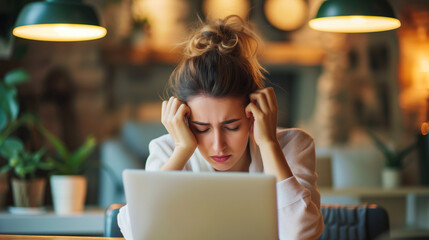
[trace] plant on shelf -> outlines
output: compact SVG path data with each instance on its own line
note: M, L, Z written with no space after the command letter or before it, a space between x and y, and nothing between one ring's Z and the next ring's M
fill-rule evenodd
M57 156L51 159L54 165L53 175L82 175L88 169L89 165L87 159L94 149L96 145L96 141L93 136L89 136L79 148L73 152L69 151L63 142L44 127L42 125L38 125L38 129L47 140L52 144L55 149Z
M8 138L3 143L0 153L2 157L8 159L8 163L1 168L0 173L8 172L12 172L12 185L14 201L15 206L20 207L39 207L43 205L44 195L46 182L46 178L43 177L44 173L52 170L53 166L52 162L47 161L42 157L45 153L45 149L41 149L38 151L33 153L25 150L21 142L15 138Z
M22 140L10 135L18 128L23 125L27 125L34 121L34 117L29 114L23 114L19 117L19 105L17 99L17 85L28 81L29 77L26 71L22 69L18 69L8 72L0 83L0 155L2 160L0 173L4 174L12 172L12 189L15 206L22 207L38 207L42 205L43 201L46 179L37 174L51 169L51 164L43 159L44 150L40 150L34 153L26 151Z
M14 138L9 138L2 144L4 145L0 152L1 156L8 159L8 164L3 166L0 170L0 173L13 171L14 176L20 179L33 179L37 177L37 172L40 170L45 171L49 171L53 169L53 164L51 161L47 161L42 158L45 153L45 149L40 149L39 151L32 153L25 150L21 142Z
M37 127L44 137L52 144L55 149L57 154L54 158L50 158L53 165L53 174L50 178L54 207L55 212L58 214L65 214L78 213L83 211L86 196L87 182L86 177L82 174L90 167L87 160L94 149L96 145L96 139L90 135L79 148L73 152L69 151L63 142L40 124L37 124Z
M385 162L385 166L382 173L382 183L383 187L390 188L398 187L400 184L400 172L404 165L404 158L413 151L416 147L416 142L403 149L398 151L391 150L374 132L368 131L368 133L375 145L382 153L384 157Z

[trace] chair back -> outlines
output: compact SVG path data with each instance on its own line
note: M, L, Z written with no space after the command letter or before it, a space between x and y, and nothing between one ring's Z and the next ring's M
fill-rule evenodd
M389 229L389 222L388 215L385 209L379 206L373 204L371 205L364 204L360 205L334 205L322 204L321 209L325 225L325 228L320 240L328 240L339 239L350 240L354 239L359 240L390 239Z
M105 214L104 225L104 237L123 237L123 236L118 225L117 218L117 216L119 212L119 209L125 204L112 204L106 209Z

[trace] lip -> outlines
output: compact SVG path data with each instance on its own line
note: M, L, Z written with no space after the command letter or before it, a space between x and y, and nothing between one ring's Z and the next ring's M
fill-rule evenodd
M219 163L227 161L231 156L232 155L221 155L217 156L211 156L212 159L216 162L221 162Z

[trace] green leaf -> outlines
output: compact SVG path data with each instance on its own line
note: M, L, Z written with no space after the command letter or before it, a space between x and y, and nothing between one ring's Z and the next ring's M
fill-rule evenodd
M93 150L96 145L96 141L94 137L90 136L86 140L82 146L77 150L73 154L70 159L70 163L72 167L73 168L77 171L81 170L83 165Z
M0 109L6 113L9 119L9 114L8 91L4 84L0 83Z
M16 119L18 117L19 111L19 105L16 99L16 98L15 94L9 93L7 95L8 106L9 112L11 119L11 121Z
M2 109L7 115L9 120L15 120L17 116L19 111L19 107L18 103L16 99L16 90L12 88L9 88L3 84L0 84L0 109Z
M2 145L2 144L9 135L24 123L28 124L31 122L25 122L29 120L22 117L14 121L9 123L5 129L0 133L0 145Z
M43 148L41 149L35 153L32 157L34 161L35 162L39 162L43 155L45 154L46 150Z
M40 168L40 169L48 171L54 169L54 164L51 162L39 162L38 164L38 168Z
M384 155L386 159L387 163L388 166L390 161L390 160L393 156L394 158L394 153L376 136L373 132L369 131L368 132L369 136L371 137L376 146Z
M36 169L36 164L32 163L27 164L29 165L24 166L24 169L27 174L35 173Z
M62 163L57 162L55 165L54 169L54 173L56 174L63 175L74 175L77 173L74 173L72 169L71 169L69 165Z
M9 159L9 165L10 167L14 167L18 165L20 162L20 158L16 157L13 157Z
M21 166L18 166L14 168L15 170L15 174L20 178L24 179L26 174L26 172L24 166L20 165Z
M29 78L28 72L23 69L14 69L16 70L9 71L5 76L4 80L7 85L15 85L19 84L23 82L27 82Z
M21 140L20 140L16 138L7 138L3 143L0 148L0 153L3 157L8 158L14 157L17 156L18 152L22 151L24 150L24 146Z
M2 109L0 109L0 131L2 131L6 126L8 122L7 112L6 112Z
M37 126L39 130L46 138L55 148L59 156L66 161L68 161L70 154L69 152L63 143L55 136L51 133L45 128L40 124L35 125Z

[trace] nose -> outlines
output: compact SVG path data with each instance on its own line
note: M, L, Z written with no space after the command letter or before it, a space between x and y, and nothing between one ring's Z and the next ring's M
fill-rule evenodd
M224 137L221 131L219 130L215 130L214 133L213 149L216 153L221 154L223 154L225 149L226 149L226 145Z

